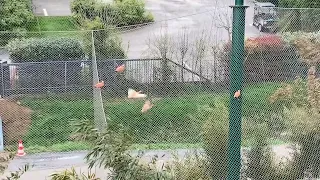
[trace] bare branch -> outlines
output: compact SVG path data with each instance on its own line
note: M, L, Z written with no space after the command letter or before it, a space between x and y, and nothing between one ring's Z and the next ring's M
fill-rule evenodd
M212 18L214 19L216 23L215 24L217 28L221 28L227 31L228 33L228 38L229 42L231 40L232 26L232 14L227 10L225 10L221 8L222 9L217 10L217 12L213 14L211 14Z
M152 38L149 37L147 41L148 48L147 51L148 55L151 56L158 58L166 59L171 59L174 51L173 46L172 38L170 37L166 27L163 31L163 26L161 26L160 31L161 32L157 35L154 33Z

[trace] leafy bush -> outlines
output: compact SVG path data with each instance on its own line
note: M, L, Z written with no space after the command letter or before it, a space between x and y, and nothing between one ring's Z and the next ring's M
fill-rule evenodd
M111 170L111 174L105 175L109 179L144 179L157 180L161 179L172 180L192 180L196 179L209 180L213 179L207 173L207 161L206 156L199 155L197 152L192 153L188 153L184 159L180 159L175 153L171 162L159 162L155 155L149 163L141 159L143 153L141 152L136 156L131 156L130 151L132 144L132 138L124 127L116 125L116 128L109 126L103 133L98 133L94 126L93 121L87 119L80 121L75 119L71 121L71 124L74 129L74 134L77 140L90 142L93 146L93 149L87 154L86 159L89 164L89 175L79 175L73 168L70 170L66 170L60 173L57 173L50 175L55 179L63 178L68 179L72 178L76 180L85 179L89 177L93 179L101 179L95 177L95 175L90 173L91 168L96 165L106 169ZM116 131L110 130L112 129L119 129Z
M292 79L301 74L303 69L301 63L298 58L298 56L294 47L286 43L281 37L274 35L270 35L266 36L247 39L245 43L245 59L244 63L245 83L253 83L271 81L284 81ZM224 51L221 56L223 61L224 61L226 73L229 74L229 65L231 50L231 44L230 42L224 45Z
M97 1L95 0L73 0L71 3L71 10L73 15L72 15L81 26L82 21L86 19L92 20L98 15L96 12L97 5Z
M19 63L24 62L35 62L56 61L66 61L79 60L83 60L84 56L85 56L83 47L82 43L78 40L73 38L63 37L59 38L53 37L48 37L46 38L40 38L20 39L16 39L10 42L7 46L9 52L10 58L13 62Z
M32 21L34 17L32 10L32 1L30 0L0 0L0 5L1 3L0 10L0 20L1 18L0 25L0 31L9 31L13 30L17 28L27 28L28 23Z
M203 124L203 129L204 147L205 151L208 156L209 163L208 171L213 179L226 179L227 175L227 157L228 135L228 124L229 112L227 108L223 103L218 100L216 100L212 106L204 106L203 108L199 109L198 113L196 117L206 119L204 126Z
M23 28L15 28L15 29L8 31L9 30L5 31L1 31L0 34L0 46L1 46L5 47L8 43L9 42L13 39L20 38L22 38L26 36L26 32L27 30Z
M88 1L82 0L73 0L71 4L71 8L73 15L77 20L81 24L84 19L94 20L97 17L101 18L104 24L109 26L110 25L119 26L117 27L139 24L153 21L152 15L148 12L146 12L143 1L139 0L117 0L112 3L104 3L93 0Z
M29 22L30 23L34 18L34 17L31 6L32 3L31 0L0 0L0 31L4 31L0 33L0 46L5 46L11 39L25 36L24 32L26 31Z
M119 21L115 22L117 26L125 26L139 24L150 22L154 21L153 20L153 18L150 12L146 12L145 7L145 3L141 0L116 0L116 1L115 5L118 10L120 17Z
M23 88L41 88L41 90L45 92L48 90L43 90L43 87L62 87L66 82L69 86L74 85L79 85L81 81L81 64L80 60L83 60L85 55L82 43L76 39L64 37L58 38L50 37L46 38L16 39L8 43L7 47L11 60L16 63L33 62L43 62L52 61L49 63L40 65L35 63L25 64L18 65L19 71L19 78L18 85ZM74 62L68 62L66 68L66 64L62 62L51 62L53 61L76 61ZM66 78L65 75L65 70L66 72Z
M102 23L102 20L98 17L97 17L93 20L85 20L83 23L82 27L87 30L95 30L92 32L88 33L85 37L86 41L86 45L87 51L90 57L92 56L92 44L94 41L94 44L97 61L101 60L114 59L122 59L126 57L125 52L121 45L121 40L117 34L111 29L107 28L105 29L106 26Z
M54 173L50 175L51 179L52 180L70 180L68 179L77 180L102 180L99 178L97 178L95 174L90 171L89 171L87 175L83 173L79 174L76 171L74 167L72 167L71 170L69 170L67 169L61 172Z
M196 117L200 119L207 119L203 127L204 148L207 155L209 163L207 169L207 170L214 179L225 179L227 175L227 156L229 124L229 111L223 102L217 100L210 106L202 106L197 113ZM249 140L253 141L252 147L247 156L243 152L242 157L243 171L241 175L249 177L253 179L261 179L261 177L269 177L273 176L278 177L280 171L274 171L277 167L273 163L272 154L270 154L270 149L266 148L269 142L268 140L271 136L271 131L266 122L266 120L259 122L261 120L252 120L246 117L243 121L243 133L242 140ZM249 158L249 162L245 165L245 159ZM259 123L265 123L260 126ZM246 168L243 166L249 166Z
M271 148L269 146L268 140L271 136L270 131L267 124L254 124L246 124L248 128L246 132L251 134L254 139L254 143L248 153L247 158L248 163L246 164L245 175L247 178L254 179L265 179L267 176L269 180L275 180L283 178L281 174L281 169L279 168L274 160L274 155Z
M106 84L113 89L111 91L117 92L117 88L124 84L122 80L115 81L114 77L116 76L115 70L115 63L120 65L125 62L120 60L113 61L109 59L123 59L127 57L121 43L122 42L115 30L111 29L104 25L99 17L97 17L93 20L84 20L82 26L84 28L88 30L95 30L91 31L85 35L86 49L90 59L92 56L92 45L94 45L95 51L95 56L97 61L97 65L99 74L99 78L104 80Z
M187 153L183 160L181 160L175 155L172 163L168 166L172 173L173 177L173 179L182 180L210 180L212 179L209 174L208 171L208 165L209 163L206 155L199 154L196 152L192 152L194 153Z
M295 154L293 163L291 169L294 179L300 179L304 177L304 172L305 174L308 170L312 177L317 178L319 177L320 165L319 161L320 157L319 153L320 151L320 142L319 138L320 134L320 126L319 121L320 115L319 110L320 100L319 102L320 88L320 81L318 77L316 65L319 65L318 50L319 42L317 39L300 37L292 41L295 46L298 50L303 62L307 64L310 68L309 69L307 80L300 78L291 84L287 84L283 87L278 89L271 98L272 102L283 102L284 107L284 114L291 140L299 146L299 152Z
M155 156L150 164L141 163L141 153L134 157L130 153L130 148L132 145L132 138L126 129L120 125L114 125L118 127L116 128L109 125L107 129L100 133L94 128L93 121L89 120L83 120L82 122L76 121L72 121L72 124L75 129L74 133L82 140L89 141L93 144L93 149L87 154L85 158L89 164L90 169L95 166L101 167L106 169L110 169L111 172L108 177L115 180L120 179L134 179L141 180L148 179L152 180L161 179L167 179L170 177L170 173L163 169L158 171L155 164L157 160ZM117 129L117 131L110 130L112 129Z
M319 138L320 134L320 125L319 121L320 115L319 110L312 109L308 109L304 107L294 107L289 109L285 108L284 113L287 120L287 125L289 129L291 134L290 139L295 143L299 145L299 153L295 154L293 167L294 171L295 179L299 179L304 177L304 175L308 170L313 178L319 178L320 162L319 163L320 156L319 151L320 153L320 142Z

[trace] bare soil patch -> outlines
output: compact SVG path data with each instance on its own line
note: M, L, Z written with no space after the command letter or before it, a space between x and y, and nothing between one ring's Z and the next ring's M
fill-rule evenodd
M31 118L32 110L26 107L21 106L18 102L14 100L0 99L0 115L3 123L4 143L6 145L17 144L18 146L18 140L23 138L23 137L27 132L31 124Z

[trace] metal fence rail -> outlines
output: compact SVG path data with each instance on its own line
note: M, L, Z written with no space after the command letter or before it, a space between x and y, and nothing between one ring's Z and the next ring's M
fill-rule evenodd
M89 93L92 89L92 76L91 61L84 60L78 61L58 61L36 62L1 64L1 80L0 87L2 97L13 95L53 93L75 93L84 92ZM162 75L161 66L162 59L116 59L112 60L98 61L99 79L106 81L106 88L116 92L116 87L129 88L131 86L146 87L146 86L162 82ZM251 83L286 80L292 79L307 69L297 63L291 62L291 71L282 71L283 68L287 68L288 59L296 57L293 52L290 57L282 54L272 54L263 57L259 54L250 55L249 60L260 60L250 63L246 68L246 82ZM202 67L207 73L196 72L171 60L166 60L169 67L168 82L182 84L187 84L201 82L206 82L210 86L215 86L224 84L226 88L229 81L228 74L228 64L224 68L220 65L217 67ZM126 71L124 75L119 75L115 72L115 68L122 64L126 64ZM274 62L266 62L272 58ZM286 74L274 74L274 72L284 73Z
M92 88L92 76L91 61L85 60L81 60L79 61L58 61L36 62L1 64L1 95L4 97L12 95L35 94L41 94L50 92L55 93L73 93L82 91L87 92L91 92ZM106 88L114 88L126 82L133 85L138 84L144 86L147 84L157 83L161 82L161 65L162 59L116 59L112 60L98 61L99 79L106 81ZM210 81L209 79L180 65L174 61L168 60L168 63L170 67L170 77L169 82L176 83L193 83L201 81ZM116 66L125 64L126 68L126 74L121 78L115 71ZM193 80L195 76L198 80Z

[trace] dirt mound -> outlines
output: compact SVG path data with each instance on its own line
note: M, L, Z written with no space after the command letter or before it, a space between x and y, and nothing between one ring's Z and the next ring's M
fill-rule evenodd
M19 139L24 138L22 137L26 134L29 127L31 123L31 115L32 111L28 108L22 106L17 102L12 100L0 99L0 115L3 122L4 144L6 145L13 144L17 144Z

